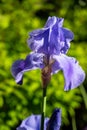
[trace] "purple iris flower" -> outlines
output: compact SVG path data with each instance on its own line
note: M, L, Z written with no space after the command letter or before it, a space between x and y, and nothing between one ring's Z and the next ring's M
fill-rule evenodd
M23 76L24 72L31 70L40 68L42 71L43 76L42 76L44 80L46 83L44 84L48 84L49 81L46 81L45 79L50 80L51 75L56 73L60 70L62 70L64 75L65 81L65 83L64 90L67 91L71 89L75 88L81 84L84 80L85 78L85 74L84 72L75 58L71 57L68 57L66 54L68 50L70 47L70 41L73 40L73 33L69 30L65 28L62 27L64 19L62 18L58 18L54 16L53 17L49 17L44 27L44 28L36 30L30 33L30 36L28 40L28 45L31 49L33 52L28 55L25 59L25 60L22 59L17 61L13 63L12 68L11 67L12 74L18 84L22 84L23 80ZM46 78L44 79L44 76Z
M59 109L55 109L50 119L49 118L45 118L44 123L44 130L60 130L61 122L61 110ZM18 130L40 130L41 119L41 115L31 115L31 116L22 121L21 125L16 129Z

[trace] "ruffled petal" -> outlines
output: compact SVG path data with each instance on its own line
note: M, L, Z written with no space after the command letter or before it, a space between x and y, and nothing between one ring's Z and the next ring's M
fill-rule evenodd
M74 35L69 29L63 28L62 29L62 30L66 39L70 42L71 41L74 39Z
M67 91L71 89L75 88L81 84L84 80L85 78L85 73L84 72L78 63L75 58L69 57L63 54L62 54L58 56L56 55L53 57L56 61L59 66L60 66L61 70L63 70L65 81L65 85L64 90Z
M21 60L23 59L15 61L12 66L11 70L12 74L16 81L16 83L21 84L23 83L23 76L24 72L31 70L35 70L34 69L40 68L40 69L44 67L43 60L43 54L34 53L30 53L26 58L25 60Z
M51 27L57 22L59 27L62 27L64 19L63 18L59 18L54 16L52 17L48 17L47 21L44 27L47 28Z
M25 128L23 130L40 130L41 119L41 115L31 115L31 116L22 121L21 125L16 129L18 130L22 130L22 128ZM46 130L47 124L49 120L49 118L45 118L44 125L44 130Z
M49 38L49 52L50 56L52 54L60 54L61 46L62 46L60 42L60 36L59 32L60 34L60 29L59 29L57 21L56 21L55 25L51 28L50 27Z
M60 130L61 122L61 110L59 109L55 109L49 121L47 126L47 130Z
M36 30L30 33L30 37L27 42L28 42L28 44L31 50L35 51L39 53L44 53L44 54L48 53L48 47L49 43L48 45L49 30L47 29L43 29L39 30Z
M43 34L45 30L48 30L43 28L41 29L37 29L29 33L30 36L36 36L40 34Z
M70 40L71 42L74 38L74 36L73 32L70 31L70 30L63 28L61 28L60 35L60 41L62 45L64 42L64 46L61 47L61 53L65 54L68 50L70 47Z
M58 26L58 21L56 21L56 22L52 28L50 28L49 35L49 54L58 54L62 53L65 54L67 52L70 47L70 41L73 40L74 36L72 32L69 30Z
M44 28L36 30L30 33L30 38L28 40L28 44L31 49L32 50L33 50L39 53L43 53L47 55L56 54L64 53L65 54L68 50L70 46L70 42L73 38L73 33L69 30L62 27L64 19L63 18L59 18L54 16L53 17L49 17L44 27Z

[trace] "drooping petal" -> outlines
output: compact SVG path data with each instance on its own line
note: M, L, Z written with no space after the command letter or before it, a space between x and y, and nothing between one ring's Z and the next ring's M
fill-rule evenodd
M61 110L59 109L55 109L49 121L47 126L47 130L60 130L61 122Z
M44 64L43 66L43 54L34 53L30 53L26 58L25 60L18 60L13 63L11 70L12 74L16 81L16 83L21 84L23 83L23 76L24 72L31 70L33 70L39 68L43 68Z
M16 81L17 79L18 76L17 76L21 71L22 73L22 69L23 70L25 65L25 61L21 59L16 61L15 61L12 66L11 68L11 72L13 76L15 79ZM23 73L19 76L18 81L17 83L19 84L22 84Z
M18 130L22 130L22 128L25 128L23 130L40 130L41 119L41 115L31 115L31 116L22 121L21 125L16 129ZM46 130L47 124L49 120L49 118L45 118L44 125L44 130Z
M69 57L63 54L62 54L58 56L56 55L54 56L54 60L55 59L57 63L55 64L58 64L61 69L62 70L63 70L65 81L65 85L64 90L67 91L71 89L76 88L78 86L84 81L85 77L85 73L84 72L78 63L75 58Z

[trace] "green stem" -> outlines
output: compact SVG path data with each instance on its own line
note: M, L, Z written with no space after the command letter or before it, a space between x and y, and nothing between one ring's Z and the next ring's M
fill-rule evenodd
M46 88L43 88L43 94L42 105L42 109L41 122L41 130L44 130L44 121L46 109Z
M72 128L73 130L77 130L75 117L74 115L72 118Z
M87 94L85 89L83 85L80 86L81 94L82 94L85 105L85 106L87 110Z

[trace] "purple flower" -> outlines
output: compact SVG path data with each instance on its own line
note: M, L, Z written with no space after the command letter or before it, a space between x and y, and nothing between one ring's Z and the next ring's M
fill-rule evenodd
M67 91L71 89L75 88L81 84L84 80L85 78L85 74L84 72L75 58L71 57L68 57L66 54L68 50L70 47L70 42L73 38L73 33L69 30L62 27L64 18L58 18L54 16L55 17L49 17L44 27L44 28L36 30L30 33L30 36L28 40L28 44L31 49L33 52L28 55L25 60L22 59L17 61L13 63L11 70L13 75L15 79L18 84L22 84L23 80L23 76L24 72L31 70L40 68L42 71L42 77L43 85L47 86L50 80L51 76L51 75L56 73L60 70L62 70L64 75L65 81L65 83L64 90Z
M61 122L61 110L59 109L55 109L50 119L49 118L45 118L44 123L44 130L60 130ZM41 115L31 115L31 116L22 121L21 125L16 129L18 130L40 130L41 119Z
M61 18L58 18L54 16L55 17L49 17L44 27L44 28L36 30L30 33L30 38L28 40L28 44L31 49L32 50L37 52L40 53L46 54L48 56L55 54L60 55L58 54L63 53L65 54L69 48L70 46L70 42L73 38L73 33L67 29L66 29L62 27L63 21L65 19Z

